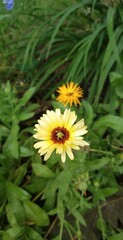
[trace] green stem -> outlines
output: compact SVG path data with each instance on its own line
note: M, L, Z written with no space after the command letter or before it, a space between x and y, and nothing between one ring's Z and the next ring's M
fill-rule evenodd
M78 240L81 240L82 238L82 233L81 233L79 221L77 219L77 225L78 231L76 232L78 232L77 236Z
M103 219L101 209L99 202L97 204L98 208L98 210L100 221L102 234L102 240L106 240L105 236L106 236L104 227L103 223Z
M92 152L105 153L103 154L112 155L113 157L114 154L110 152L96 149L92 149L92 148L88 151Z
M63 218L60 222L60 229L59 240L62 240L63 230L64 220Z

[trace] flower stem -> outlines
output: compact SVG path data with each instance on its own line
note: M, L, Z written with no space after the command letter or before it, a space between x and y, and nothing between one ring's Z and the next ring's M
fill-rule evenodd
M104 227L102 214L101 209L99 202L97 204L98 210L100 221L101 228L102 236L102 240L106 240L105 235L106 237L105 228Z
M63 230L64 220L63 218L60 222L60 229L59 240L62 240Z

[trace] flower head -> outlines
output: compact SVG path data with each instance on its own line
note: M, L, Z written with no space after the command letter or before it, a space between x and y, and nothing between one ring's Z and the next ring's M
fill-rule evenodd
M66 158L66 153L71 160L75 159L73 154L72 149L79 150L81 145L81 147L83 147L87 145L89 145L85 140L84 142L82 135L86 134L87 132L86 128L87 128L84 124L84 119L81 120L76 123L75 122L77 118L77 117L74 111L71 112L70 109L66 109L63 114L61 113L60 109L56 109L55 111L49 110L38 120L38 124L35 125L35 128L36 134L34 134L34 139L35 137L38 141L38 142L34 144L34 148L39 149L38 151L40 155L45 155L43 160L47 160L50 157L54 150L56 150L56 154L60 154L62 162L65 162Z
M5 3L6 8L8 11L13 9L14 4L14 0L3 0L4 5Z
M79 97L80 99L83 95L83 91L78 84L73 83L75 82L69 82L71 83L67 83L67 85L63 84L62 86L58 88L57 93L58 91L59 95L57 98L57 101L61 102L64 105L70 104L71 107L74 102L75 105L80 104Z

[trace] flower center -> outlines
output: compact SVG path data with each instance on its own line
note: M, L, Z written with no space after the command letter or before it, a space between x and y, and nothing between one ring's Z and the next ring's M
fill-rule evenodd
M68 97L73 96L73 92L70 92L66 94Z
M64 144L65 141L68 140L69 136L69 133L67 129L63 127L58 127L54 129L53 130L51 133L51 140L55 143Z

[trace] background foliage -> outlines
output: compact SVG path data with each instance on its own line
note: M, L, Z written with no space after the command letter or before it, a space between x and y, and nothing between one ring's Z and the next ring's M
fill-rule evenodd
M56 239L118 240L123 240L123 193L122 189L123 183L122 179L123 175L123 84L123 1L70 0L54 2L37 0L33 1L24 0L16 1L13 10L6 11L5 6L0 1L0 38L0 79L1 83L0 94L0 217L0 239L7 240L27 240ZM73 81L81 86L84 91L84 98L80 106L76 110L79 119L84 117L88 129L87 140L90 144L90 148L76 153L76 159L72 163L68 158L65 164L61 163L58 156L54 154L45 164L43 160L33 148L34 141L32 136L34 125L39 117L48 109L63 108L56 100L56 88L69 81Z

